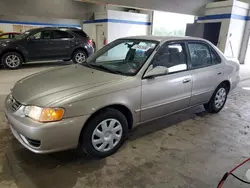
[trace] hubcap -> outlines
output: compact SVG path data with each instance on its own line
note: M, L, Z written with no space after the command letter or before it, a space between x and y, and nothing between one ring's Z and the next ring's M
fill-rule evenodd
M95 129L92 135L92 144L95 149L100 152L105 152L109 151L115 147L120 141L122 137L122 127L120 123L120 122L115 119L107 119L98 124L98 125Z
M218 109L222 107L224 105L226 98L227 93L225 88L220 88L217 92L215 96L215 107Z
M75 59L77 63L81 63L85 62L86 58L85 54L81 52L79 52L78 54L77 52Z
M14 55L9 55L5 58L7 59L5 60L7 65L12 68L17 68L15 67L19 66L20 62L20 58L18 56Z

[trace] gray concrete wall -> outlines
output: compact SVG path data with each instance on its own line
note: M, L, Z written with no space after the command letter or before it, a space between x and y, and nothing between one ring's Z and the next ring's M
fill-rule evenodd
M28 16L45 17L56 18L77 19L81 19L81 20L85 19L86 15L87 8L85 3L75 1L71 0L0 0L0 14L17 15L24 15Z
M78 19L64 19L54 18L42 17L30 16L16 15L12 15L0 14L0 20L12 21L21 22L30 22L41 23L58 24L65 24L80 25L82 24L82 20Z
M88 2L95 1L97 1L110 4L126 6L131 7L135 7L153 10L158 10L163 11L180 13L194 15L203 15L205 9L205 5L210 2L212 2L215 0L124 0L88 0ZM82 0L77 0L80 1Z

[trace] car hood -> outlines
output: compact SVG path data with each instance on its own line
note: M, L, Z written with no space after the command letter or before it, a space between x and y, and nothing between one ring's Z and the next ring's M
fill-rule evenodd
M50 103L59 99L73 94L82 91L88 90L99 86L105 84L116 82L126 78L126 76L123 76L106 72L91 69L82 65L72 65L64 67L53 69L35 74L22 79L16 83L12 90L12 94L15 99L21 103L24 104L42 105L44 106ZM44 97L46 96L54 96L52 97Z

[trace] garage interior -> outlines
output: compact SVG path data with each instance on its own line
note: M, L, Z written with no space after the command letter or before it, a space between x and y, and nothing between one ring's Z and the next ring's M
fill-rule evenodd
M207 39L219 48L225 56L236 59L240 64L240 81L237 88L230 93L224 108L219 114L208 114L202 106L183 111L136 127L129 135L128 139L118 152L106 158L100 159L94 159L86 155L79 154L76 150L71 150L48 154L34 154L22 146L12 135L4 110L4 100L16 82L29 75L54 68L62 67L72 64L72 61L34 62L25 64L19 69L10 71L0 66L0 188L100 188L121 188L125 187L142 188L164 188L168 187L179 188L205 188L216 187L224 174L238 164L250 157L249 149L250 145L250 40L250 0L227 0L223 1L203 0L198 1L194 0L157 0L153 1L147 0L128 1L114 0L39 0L1 0L0 5L0 33L24 32L30 29L44 27L72 27L82 29L96 45L97 51L107 44L122 37L145 35L178 36L191 36ZM226 188L245 187L249 186L230 176L224 184ZM250 163L247 163L235 172L236 176L246 179L246 172L250 167Z

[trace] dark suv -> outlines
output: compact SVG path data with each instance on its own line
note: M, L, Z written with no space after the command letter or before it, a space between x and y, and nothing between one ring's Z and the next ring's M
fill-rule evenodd
M74 63L80 63L84 62L87 57L91 55L94 51L92 46L92 42L84 31L74 28L38 28L29 30L16 37L15 39L8 39L0 40L0 51L1 61L4 67L11 69L16 69L20 67L23 63L31 61L54 60L67 60L67 61L72 59Z

